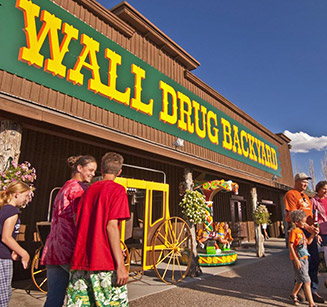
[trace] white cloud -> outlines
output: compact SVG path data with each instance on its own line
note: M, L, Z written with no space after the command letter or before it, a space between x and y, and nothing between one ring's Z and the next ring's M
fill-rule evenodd
M299 132L293 133L285 129L284 133L287 137L291 139L291 143L292 147L291 151L297 153L306 153L310 151L311 150L319 150L317 151L327 150L327 136L314 137L309 135L306 133L301 131Z

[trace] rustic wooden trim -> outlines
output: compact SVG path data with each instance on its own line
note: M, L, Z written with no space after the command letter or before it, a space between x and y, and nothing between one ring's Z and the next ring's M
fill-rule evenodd
M228 108L233 112L241 117L254 126L259 129L267 135L272 138L280 144L282 144L282 143L278 134L277 135L273 133L259 123L239 108L219 93L196 76L192 73L189 71L185 70L184 73L185 79L186 79L191 82L205 92L215 99Z
M175 59L184 65L188 70L192 70L197 68L201 64L183 49L166 35L128 3L124 1L113 8L110 11L129 24L134 28L141 32L143 36L152 41L157 45L160 50L164 50L166 52L174 59Z
M230 200L242 201L246 201L244 198L244 196L238 195L233 195L235 194L231 195Z
M102 20L113 27L121 33L128 37L129 38L131 38L135 32L135 30L121 19L119 18L114 14L110 11L94 0L75 0L76 2L80 4L91 12L93 13Z
M276 135L277 135L287 143L290 143L291 141L291 139L287 137L284 133L276 133Z

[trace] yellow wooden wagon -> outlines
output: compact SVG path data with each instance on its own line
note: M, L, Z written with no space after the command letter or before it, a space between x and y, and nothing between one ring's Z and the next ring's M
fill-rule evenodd
M193 246L190 229L186 221L179 217L171 217L169 211L169 185L165 183L161 183L142 180L119 177L115 181L125 187L128 195L131 214L131 219L121 223L121 236L122 248L126 256L125 262L132 278L136 278L141 277L144 271L153 269L158 277L164 282L168 284L176 284L185 278L190 268L192 257L192 250ZM41 246L36 252L31 265L31 272L33 281L37 288L46 293L46 268L40 265L40 258L45 240L50 230L50 215L47 222L40 222L36 224L37 232L41 242Z

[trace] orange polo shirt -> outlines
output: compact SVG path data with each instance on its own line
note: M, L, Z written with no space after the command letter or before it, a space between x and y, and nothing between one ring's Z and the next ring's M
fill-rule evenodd
M304 192L300 192L294 189L287 192L284 197L285 206L286 214L285 220L290 223L291 222L289 214L289 212L296 210L302 210L306 213L307 217L313 217L312 212L312 204L309 198Z

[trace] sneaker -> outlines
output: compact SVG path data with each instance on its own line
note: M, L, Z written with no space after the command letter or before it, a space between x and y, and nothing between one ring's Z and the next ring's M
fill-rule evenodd
M324 299L317 293L312 293L312 295L314 302L319 303L324 303Z
M289 297L291 301L292 304L298 306L299 305L299 301L297 297L298 296L295 296L291 294Z

